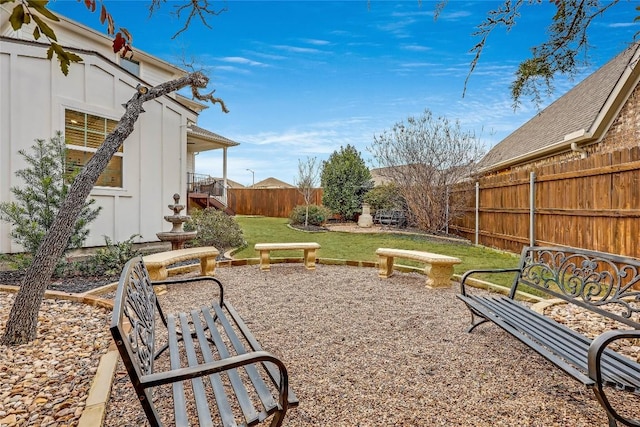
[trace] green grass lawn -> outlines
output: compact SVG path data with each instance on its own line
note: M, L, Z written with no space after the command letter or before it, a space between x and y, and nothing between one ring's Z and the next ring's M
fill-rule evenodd
M426 236L384 233L378 234L369 234L338 232L307 233L289 228L287 218L250 217L236 216L236 220L242 228L248 246L234 254L234 258L255 258L259 256L254 249L255 243L290 242L300 242L311 241L319 243L321 247L318 252L318 257L359 261L376 261L375 249L382 247L426 251L460 258L463 262L455 267L455 273L461 274L470 269L489 268L508 268L517 266L519 258L516 256L473 245L440 241ZM514 276L509 274L487 276L477 275L473 277L483 279L505 286L510 286ZM302 257L301 251L279 251L271 255L275 257ZM421 264L401 259L402 264L417 266Z

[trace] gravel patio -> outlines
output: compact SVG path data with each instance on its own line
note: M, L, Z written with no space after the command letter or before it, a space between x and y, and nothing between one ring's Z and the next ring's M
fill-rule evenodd
M592 392L570 378L493 325L481 326L472 335L465 332L469 319L467 309L455 298L456 288L429 290L424 287L424 276L414 273L399 273L386 280L378 278L375 268L318 265L316 271L305 270L301 264L275 264L269 272L261 272L256 265L217 268L216 276L224 282L226 296L234 305L265 348L280 357L288 367L291 383L301 405L288 411L285 426L598 426L607 426L605 413L595 400ZM109 427L145 425L145 419L121 364L117 371L104 425ZM210 288L200 284L171 289L160 299L169 311L189 309L198 301L205 302L214 297ZM171 395L160 392L156 404L171 414ZM637 407L638 400L632 401L624 394L630 408Z

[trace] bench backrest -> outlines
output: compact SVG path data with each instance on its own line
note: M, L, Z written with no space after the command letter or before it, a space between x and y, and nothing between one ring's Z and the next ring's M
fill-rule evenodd
M157 303L156 297L146 268L141 257L136 257L127 262L121 274L115 298L110 329L115 342L134 387L146 412L154 411L150 392L140 386L140 378L153 372L155 336L155 326Z
M517 290L523 285L583 307L615 320L626 324L636 329L640 329L640 260L611 254L566 247L546 247L532 246L523 248L520 264L521 273L514 280L510 296L514 297Z

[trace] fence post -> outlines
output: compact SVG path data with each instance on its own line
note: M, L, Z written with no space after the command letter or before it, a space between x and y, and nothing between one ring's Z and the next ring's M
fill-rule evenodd
M449 186L446 186L445 189L446 204L445 211L445 222L446 226L445 227L445 231L448 236L449 233L449 208L450 210L449 203L449 196L450 198L449 190Z
M529 212L530 218L530 227L529 234L530 246L534 246L536 241L535 236L535 184L536 174L532 171L530 174L530 214Z
M477 180L475 188L476 192L475 211L475 244L479 246L479 200L480 192L479 183Z

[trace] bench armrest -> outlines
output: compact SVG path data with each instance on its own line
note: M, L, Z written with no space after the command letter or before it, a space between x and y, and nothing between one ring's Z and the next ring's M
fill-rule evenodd
M280 378L278 384L280 404L285 411L288 405L288 372L283 362L270 352L264 351L255 351L211 362L205 363L195 366L186 367L178 369L146 375L140 378L141 385L145 388L153 387L177 382L205 376L260 362L268 362L277 366L280 374Z
M602 380L601 359L603 353L611 342L622 339L640 339L640 330L611 330L603 333L594 339L590 345L587 356L588 358L588 369L589 377L595 381L600 385L602 385Z
M464 273L461 279L460 284L460 293L465 296L467 295L465 283L467 279L473 274L480 273L508 273L519 272L522 270L519 268L508 268L506 269L482 269L470 270Z
M594 339L590 345L587 355L588 369L588 375L595 383L593 390L599 403L604 407L610 420L613 418L618 421L620 421L626 425L640 425L637 419L627 419L616 411L611 404L604 390L601 361L603 353L608 352L607 347L612 342L621 339L640 339L640 330L611 330L603 333ZM637 384L631 384L631 391L637 392L638 388ZM623 365L627 362L621 361L619 369L623 369ZM629 359L627 363L635 365L635 361ZM625 358L625 356L620 355L621 360Z

